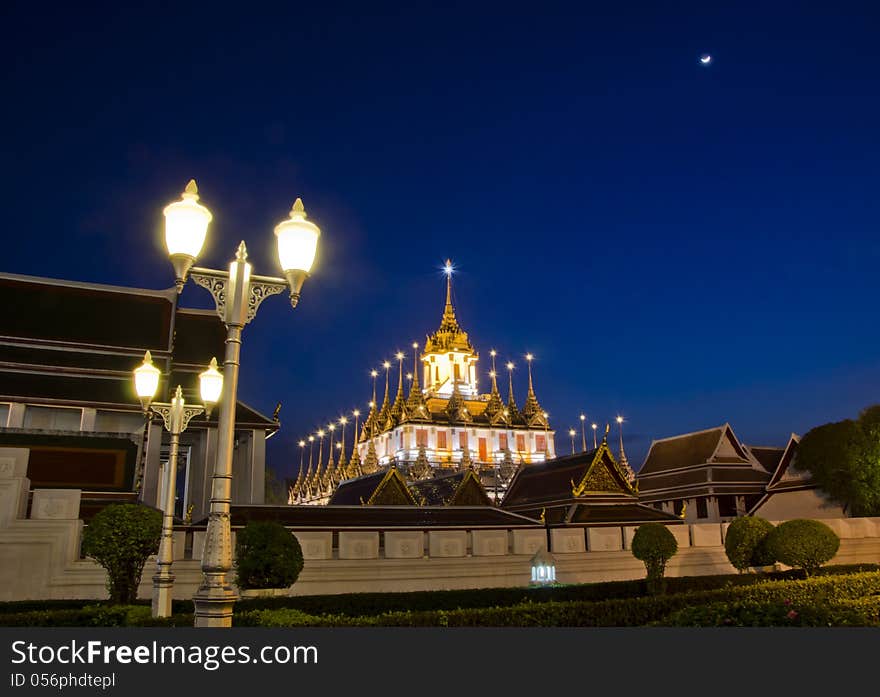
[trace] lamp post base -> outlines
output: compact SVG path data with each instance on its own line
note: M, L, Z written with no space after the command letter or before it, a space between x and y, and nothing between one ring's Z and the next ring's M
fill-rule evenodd
M172 613L172 606L173 586L175 578L173 574L164 575L158 574L153 576L153 589L151 607L151 611L152 617L170 617Z
M194 627L228 628L232 626L232 619L234 604L238 600L238 596L230 586L224 585L199 589L193 598L195 610Z

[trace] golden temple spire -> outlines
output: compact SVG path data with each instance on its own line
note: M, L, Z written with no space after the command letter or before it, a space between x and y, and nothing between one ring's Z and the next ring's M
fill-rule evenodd
M451 350L464 351L470 353L474 353L473 347L470 343L466 332L462 330L457 320L452 300L452 292L451 279L455 270L451 260L447 259L444 269L446 276L446 301L440 327L434 334L428 337L425 346L424 354L445 353Z
M528 389L527 398L523 408L522 413L529 425L542 425L546 423L546 419L543 416L543 411L536 397L533 386L531 365L534 358L533 354L527 353L525 357L528 365Z
M372 399L369 404L370 409L364 423L363 429L360 435L356 433L355 442L363 442L372 437L377 430L377 420L376 379L378 375L378 371L374 369L370 373L372 380Z
M404 407L405 401L403 385L403 363L405 355L402 351L398 351L396 357L399 363L399 376L398 387L394 403L390 409L389 413L394 425L399 424L404 415Z
M444 272L447 278L447 284L446 301L443 318L445 324L446 320L456 323L454 309L451 298L451 280L454 269L451 259L447 259L444 268Z
M487 403L485 413L492 420L504 407L497 386L497 375L495 361L497 353L493 348L490 352L492 360L492 369L489 373L491 380L492 387L489 399Z
M342 474L343 478L347 467L345 448L345 430L348 420L346 416L341 416L339 419L339 423L341 427L340 448L340 455L338 461L338 468Z
M415 364L413 372L413 380L411 386L410 393L406 403L407 418L411 420L427 420L430 418L425 400L420 387L419 382L418 343L414 342L412 345L414 353L414 360Z
M384 431L388 417L390 408L389 395L389 373L391 365L387 360L382 363L385 370L385 393L382 406L379 412L378 419L378 431Z
M507 367L509 375L509 393L507 409L508 420L510 423L519 420L519 410L516 404L514 397L512 378L513 371L515 366L513 362L508 362L506 367Z
M359 476L361 465L357 446L358 440L357 436L359 423L360 411L356 409L351 413L355 418L355 435L352 452L351 456L349 460L348 473L350 477L354 477Z
M414 358L413 377L411 392L420 390L419 377L419 371L420 367L418 357L418 350L419 344L415 341L412 345Z
M314 475L314 481L315 485L319 485L322 478L322 473L323 441L325 434L324 429L320 429L316 432L319 439L319 451L316 469Z

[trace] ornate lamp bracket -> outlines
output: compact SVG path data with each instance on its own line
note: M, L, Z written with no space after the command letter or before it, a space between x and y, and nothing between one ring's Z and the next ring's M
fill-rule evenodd
M246 323L251 322L256 315L258 309L263 300L271 295L280 294L287 290L287 282L265 281L261 279L256 281L251 281L248 297L248 307Z
M151 410L162 417L166 428L170 433L174 433L174 426L173 422L174 416L174 408L172 404L158 403L151 404ZM191 419L205 411L203 407L197 406L185 405L180 416L180 425L179 432L185 431Z
M211 294L215 301L216 310L220 318L225 321L226 296L228 281L228 274L213 273L206 270L201 270L198 272L192 272L190 276L195 283L207 289Z
M200 268L196 268L190 275L194 282L208 290L214 298L217 313L221 320L226 321L226 304L229 281L228 273ZM251 276L247 297L248 306L245 323L249 323L253 320L262 301L271 295L280 294L289 289L286 281L269 277Z

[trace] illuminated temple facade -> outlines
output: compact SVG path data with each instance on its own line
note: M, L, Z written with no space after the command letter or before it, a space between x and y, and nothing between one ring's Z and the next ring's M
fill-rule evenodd
M397 392L392 399L389 389L389 363L385 363L385 392L382 404L377 403L374 370L372 400L367 418L355 422L356 441L346 453L343 430L333 442L334 432L320 432L320 443L310 443L310 457L289 489L290 504L326 504L340 482L395 467L409 482L456 470L474 469L491 497L500 498L518 468L555 458L554 434L534 390L531 372L531 355L528 356L528 387L525 401L520 405L515 400L512 375L513 365L508 363L508 393L505 401L498 389L494 350L491 354L490 392L481 394L478 385L478 354L457 320L451 294L451 263L447 263L446 299L440 327L428 337L420 354L414 343L415 361L421 368L406 376L411 381L407 392L404 387L403 354L398 352Z

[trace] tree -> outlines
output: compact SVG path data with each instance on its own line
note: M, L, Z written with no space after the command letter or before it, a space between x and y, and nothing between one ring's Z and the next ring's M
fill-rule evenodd
M880 516L880 404L862 410L858 419L825 424L809 431L800 442L794 465L796 469L809 472L815 483L834 501L842 505L845 511L854 516Z
M662 593L665 589L664 575L666 563L677 553L677 542L673 534L665 525L658 523L647 523L638 527L634 535L631 546L633 555L638 559L644 562L647 574L647 584L649 593L654 594Z
M82 548L85 555L94 559L107 571L110 600L114 603L129 604L135 601L143 569L148 557L158 551L162 527L162 515L158 510L135 504L110 504L95 515L84 531Z
M295 582L304 565L301 547L296 537L281 524L274 521L252 521L236 534L236 583L240 589L286 588Z
M766 545L767 537L774 528L770 522L757 516L747 516L734 519L728 527L725 539L725 552L731 564L741 572L750 567L765 566L776 562Z
M818 571L822 564L832 559L839 549L840 539L831 528L820 521L804 519L795 519L782 523L771 532L767 539L767 547L776 559L786 565L803 569L808 577Z

